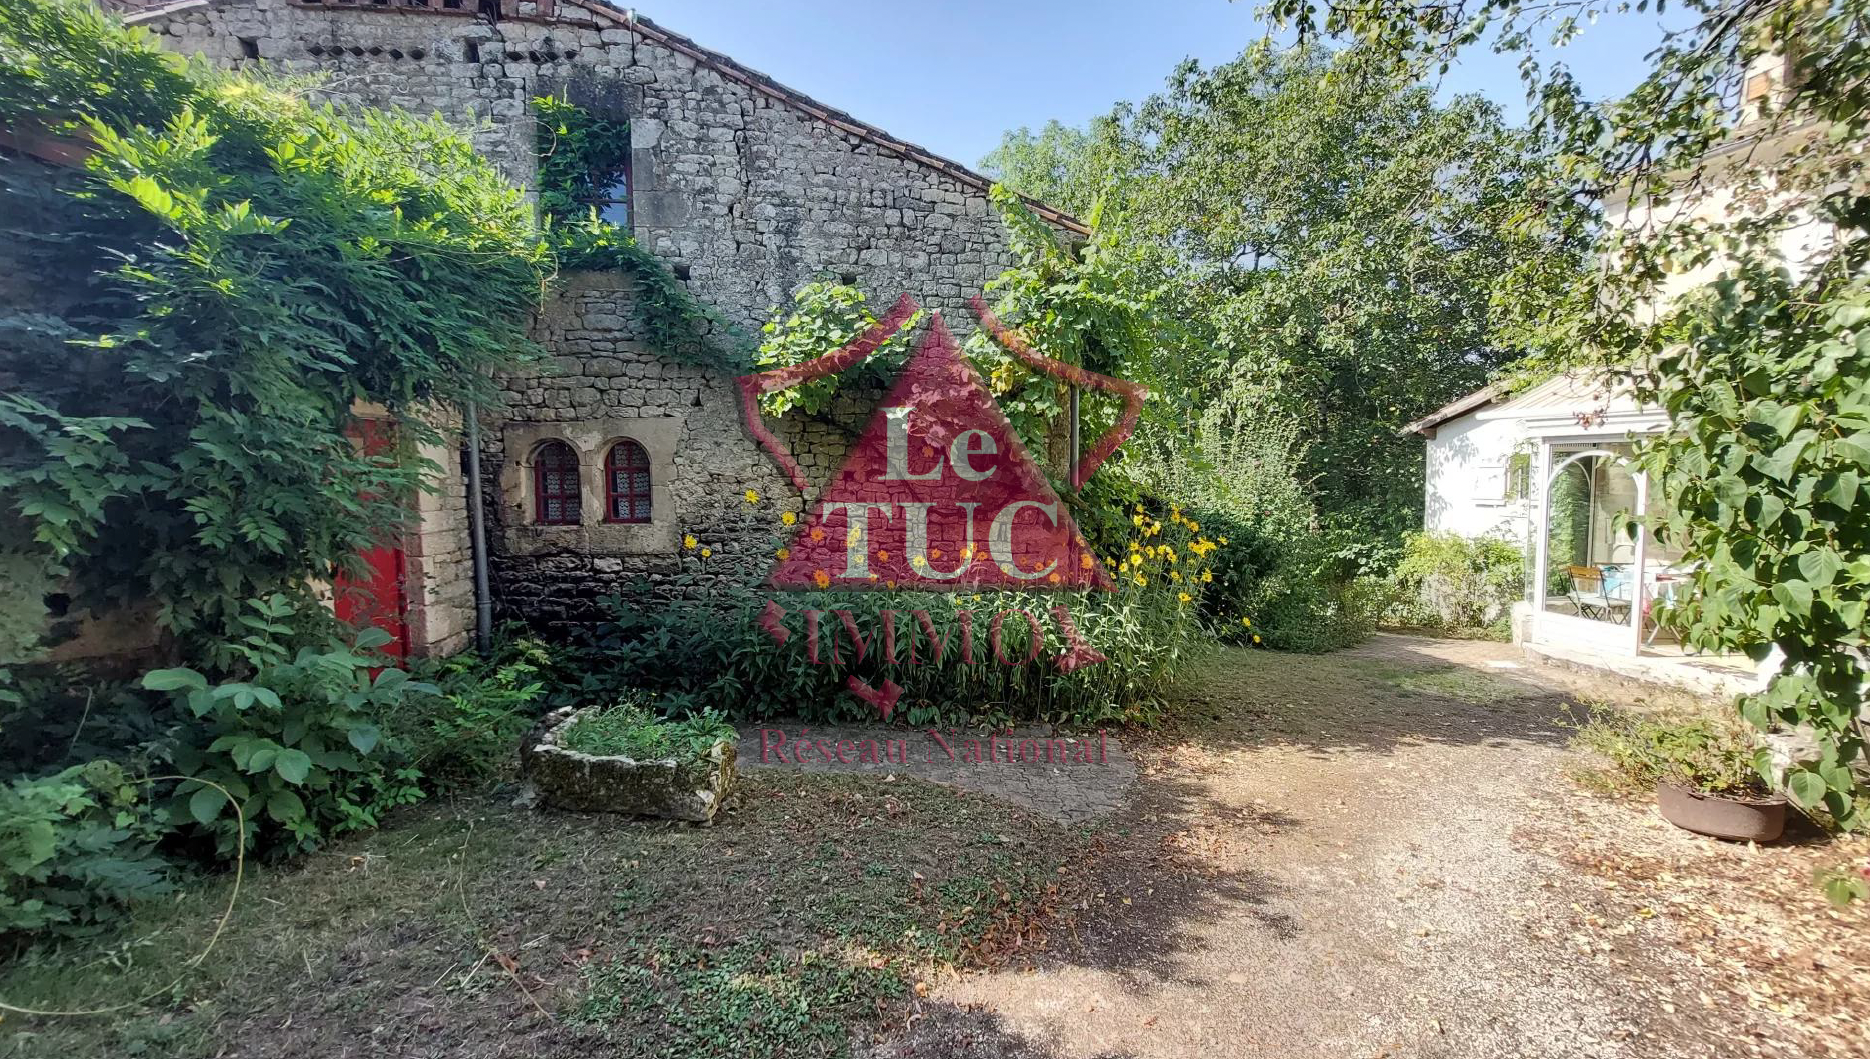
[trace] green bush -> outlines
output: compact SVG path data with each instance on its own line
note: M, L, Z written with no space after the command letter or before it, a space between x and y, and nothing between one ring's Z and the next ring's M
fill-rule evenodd
M763 338L752 358L755 371L767 371L794 366L837 351L851 343L878 323L860 289L840 284L814 281L796 290L790 311L773 310L763 328ZM760 406L764 412L777 417L795 409L808 417L822 414L840 388L884 389L893 381L907 359L911 336L922 315L919 311L862 362L841 373L819 377L787 389L760 395Z
M252 668L246 679L215 683L189 667L157 670L143 676L144 688L170 694L184 721L161 750L176 772L190 778L175 787L169 809L176 822L191 821L212 833L224 858L244 843L264 853L310 850L332 835L374 827L383 810L421 799L420 776L397 747L385 741L377 719L395 713L407 696L439 693L439 689L414 681L371 650L387 642L389 636L376 628L360 631L353 647L334 639L321 650L306 646L292 652L281 638L290 633L291 604L279 597L253 602L255 634L241 647ZM240 802L247 834L240 838L227 795Z
M1467 538L1455 533L1423 531L1405 535L1403 555L1387 585L1390 595L1384 618L1390 624L1456 631L1498 627L1509 618L1512 605L1524 597L1525 563L1522 550L1506 540L1488 537Z
M1310 494L1297 476L1303 456L1297 425L1288 417L1263 414L1264 393L1242 381L1206 409L1191 447L1178 438L1158 445L1148 458L1160 488L1189 501L1192 519L1218 546L1209 557L1213 578L1201 610L1211 629L1223 639L1303 652L1328 652L1363 640L1373 625L1368 591L1354 584L1361 565L1320 530Z
M82 934L112 919L130 902L162 896L172 889L169 864L154 851L162 819L143 803L140 788L112 763L96 762L36 778L19 778L0 786L0 934L35 931Z
M1115 591L946 593L891 590L769 593L750 585L733 588L711 579L700 593L709 560L690 550L683 573L609 602L612 618L574 634L560 669L564 676L549 692L552 705L615 702L637 687L658 693L665 711L716 709L740 721L789 716L828 723L876 720L878 712L845 686L849 675L879 689L887 679L904 689L896 709L912 725L1042 721L1084 726L1152 720L1165 703L1170 682L1206 640L1199 616L1206 543L1183 522L1131 511L1131 536L1102 542ZM1040 622L1040 641L1034 661L1009 666L994 659L990 637L995 614L1022 607ZM1105 661L1062 672L1051 661L1070 647L1051 609L1063 606L1082 639L1106 655ZM1016 614L1002 620L1002 653L1010 660L1025 660L1033 649L1029 624ZM770 602L782 607L791 637L777 645L758 620ZM806 610L819 612L820 664L810 662L803 644ZM884 610L894 611L896 662L885 660L879 633ZM913 614L923 610L946 647L940 665L932 665L930 639ZM961 659L960 613L969 612L973 635L972 663ZM848 610L867 644L860 659L837 611ZM908 662L912 644L920 664Z
M622 702L608 708L582 714L565 733L562 744L568 749L595 756L622 756L639 761L702 757L720 740L735 740L736 732L720 713L709 711L674 720L663 719L642 702Z
M384 720L386 734L403 749L429 789L444 790L473 786L499 777L514 761L518 743L542 711L546 686L552 679L556 662L544 642L524 637L505 637L500 648L485 659L471 651L414 667L411 672L439 690L436 694L406 695Z

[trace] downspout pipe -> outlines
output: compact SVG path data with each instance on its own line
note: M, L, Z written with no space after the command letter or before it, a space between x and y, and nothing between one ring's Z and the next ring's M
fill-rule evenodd
M471 402L463 407L466 434L467 506L475 598L475 648L483 654L490 650L492 642L492 600L489 586L486 536L484 522L480 459L481 451L477 408Z

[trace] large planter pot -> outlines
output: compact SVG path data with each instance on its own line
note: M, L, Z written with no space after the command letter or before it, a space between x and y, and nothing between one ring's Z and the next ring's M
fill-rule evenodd
M1769 842L1780 838L1786 821L1787 803L1783 797L1732 797L1703 793L1666 781L1657 784L1657 805L1665 819L1686 830L1719 838L1741 841Z
M598 708L564 708L546 716L521 747L522 770L547 805L573 811L622 813L711 823L735 783L737 750L732 740L719 740L703 758L639 761L621 756L588 755L563 746L564 735L583 712Z

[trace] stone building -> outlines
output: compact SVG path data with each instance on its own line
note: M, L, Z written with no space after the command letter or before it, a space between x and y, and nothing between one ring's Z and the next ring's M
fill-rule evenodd
M630 127L627 224L699 299L748 336L805 281L835 279L864 289L878 315L907 291L964 338L976 324L965 302L1010 261L1000 223L988 205L989 179L814 100L628 11L589 0L187 0L130 14L176 50L231 65L328 74L322 93L336 100L438 113L470 131L476 146L516 182L531 189L538 171L532 97L556 93ZM627 275L590 272L571 275L537 322L536 336L552 357L536 371L503 379L501 405L480 410L481 462L493 597L498 615L551 625L591 617L604 596L630 593L647 579L673 592L711 577L742 577L771 563L781 513L806 504L746 433L731 377L659 355L643 337ZM409 645L418 652L451 652L469 639L474 606L464 485L452 484L424 503L421 530L403 544ZM829 476L869 407L849 399L824 420L776 424L819 483ZM1078 221L1034 202L1037 213L1065 233L1084 233Z

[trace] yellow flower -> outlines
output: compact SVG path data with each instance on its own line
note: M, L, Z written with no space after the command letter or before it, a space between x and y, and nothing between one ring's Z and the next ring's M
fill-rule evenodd
M790 552L789 548L781 547L776 552L777 557L782 561L788 560L790 556Z
M927 566L927 559L920 555L911 558L912 566L919 568Z
M1241 620L1243 627L1250 627L1251 625L1250 619L1244 616L1243 616Z
M830 579L826 571L821 569L814 571L813 578L814 583L818 588L823 589L827 588L830 583Z
M1204 583L1212 581L1212 574L1211 570L1203 570L1201 573L1201 579Z
M701 548L700 555L704 558L711 557L712 553L712 548Z
M811 540L815 542L824 540L824 532L822 527L813 527L809 535Z
M1093 558L1088 552L1080 555L1080 565L1081 569L1091 569L1093 565Z
M1117 568L1120 573L1127 572L1130 566L1130 562L1126 560L1118 564Z
M1173 570L1169 572L1169 576L1172 581L1179 582L1181 579L1181 572Z
M1224 546L1228 544L1228 539L1224 536L1220 536L1218 539L1219 544Z
M754 504L758 502L760 497L759 493L755 490L751 488L745 491L744 496L748 504Z
M1058 584L1061 580L1060 576L1055 570L1047 575L1047 581L1051 584Z
M879 550L877 554L879 561L888 562L890 555L887 550Z
M697 547L698 541L691 533L683 537L684 547L691 550Z
M785 511L781 516L782 523L788 526L794 525L797 520L796 514L790 511Z
M933 559L941 559L943 555L942 550L933 548L929 552L929 556Z
M1192 597L1186 592L1182 592L1178 594L1178 600L1185 604L1191 601Z
M961 558L965 560L973 560L975 552L974 547L970 544L966 544L961 551Z
M1185 525L1191 533L1199 533L1200 528L1198 523L1191 519L1191 520L1186 521Z
M1133 516L1133 522L1135 526L1140 527L1144 526L1145 518L1142 514L1137 514Z
M1136 585L1140 587L1145 587L1148 583L1146 577L1140 571L1133 575L1133 580Z
M1261 644L1261 637L1257 634L1252 635L1252 642L1255 644Z

